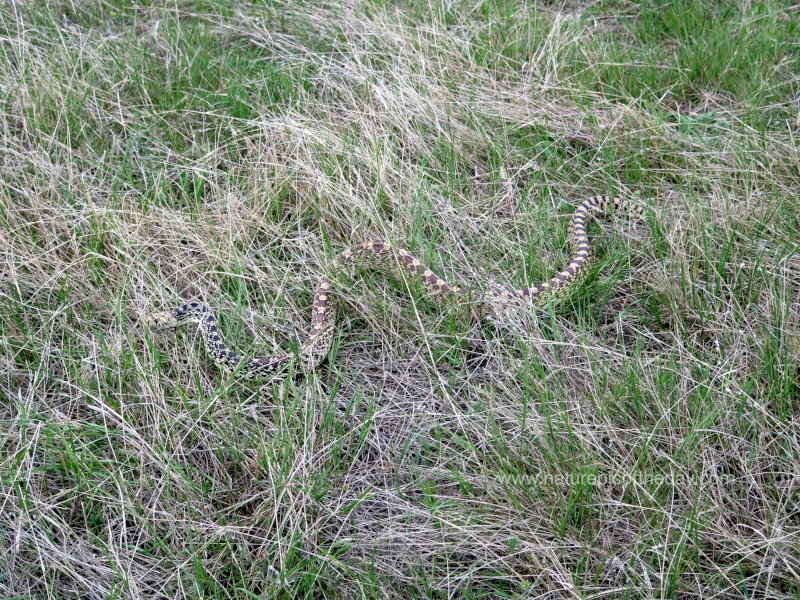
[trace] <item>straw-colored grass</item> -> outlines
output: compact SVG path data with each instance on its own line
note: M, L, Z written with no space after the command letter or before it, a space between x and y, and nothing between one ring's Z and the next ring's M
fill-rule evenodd
M775 2L724 3L611 1L538 4L506 1L390 2L8 0L0 12L0 597L21 599L204 598L792 598L800 594L800 278L799 23L797 8ZM471 320L467 309L438 307L413 287L369 272L346 284L334 351L319 371L261 387L222 378L191 329L155 334L139 326L141 316L199 296L219 311L227 340L249 356L296 348L306 329L314 280L343 246L384 237L413 250L440 275L465 285L532 284L550 277L566 263L566 218L581 199L600 192L638 198L652 210L645 223L609 218L589 228L599 260L567 304L525 314L503 327Z

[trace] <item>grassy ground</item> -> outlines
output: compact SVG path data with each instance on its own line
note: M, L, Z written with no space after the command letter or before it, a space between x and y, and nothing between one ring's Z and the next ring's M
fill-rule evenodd
M800 254L800 55L799 9L780 2L575 2L532 4L497 0L318 2L8 0L0 15L0 597L38 598L792 598L800 594ZM433 305L415 290L370 273L347 285L334 352L320 371L280 386L248 387L220 377L191 330L155 335L139 326L141 316L198 295L220 310L226 337L245 352L265 355L302 339L315 277L342 247L378 237L404 244L450 281L528 284L550 277L567 261L566 218L580 199L596 192L639 197L653 212L633 228L614 218L589 228L600 260L567 304L531 315L523 336Z

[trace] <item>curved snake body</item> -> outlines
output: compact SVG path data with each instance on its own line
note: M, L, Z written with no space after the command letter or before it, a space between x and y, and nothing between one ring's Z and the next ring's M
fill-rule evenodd
M621 209L634 216L640 216L645 212L640 204L628 200L601 196L590 197L581 203L573 214L569 228L569 237L573 255L566 268L547 281L531 287L519 289L494 289L475 298L467 288L450 284L435 274L407 250L394 247L386 241L364 243L347 248L335 258L332 271L353 272L357 263L387 271L400 278L405 275L420 283L424 291L440 304L464 301L476 301L479 315L501 315L509 306L542 305L563 300L587 273L592 260L591 248L586 233L586 222L595 214ZM328 354L333 340L336 321L337 302L331 278L321 274L316 288L310 334L296 354L282 354L266 358L247 359L229 348L222 339L215 316L208 306L198 301L189 302L169 312L153 313L145 318L145 324L156 329L174 327L186 322L197 323L208 353L220 368L228 372L237 372L249 379L268 377L287 368L298 357L308 370L316 368Z

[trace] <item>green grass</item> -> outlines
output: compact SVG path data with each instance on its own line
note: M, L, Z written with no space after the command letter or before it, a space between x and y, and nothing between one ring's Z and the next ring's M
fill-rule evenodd
M798 570L797 414L800 409L800 254L797 8L781 2L410 2L50 1L0 6L0 596L12 598L571 598L796 597ZM550 278L568 259L566 221L580 198L600 192L638 198L652 210L640 224L611 217L589 227L597 260L589 277L564 304L521 314L511 323L475 322L467 306L437 308L418 286L369 272L341 284L340 326L328 361L318 371L259 388L221 377L193 331L149 332L139 324L143 315L200 296L218 309L225 338L251 356L296 349L304 331L316 276L349 244L385 238L409 248L438 274L464 285L529 285Z

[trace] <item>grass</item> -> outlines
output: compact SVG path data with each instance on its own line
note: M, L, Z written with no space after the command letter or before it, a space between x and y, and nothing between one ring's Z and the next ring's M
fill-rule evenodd
M654 2L531 3L503 1L404 2L50 1L0 6L0 457L0 596L7 598L687 598L791 598L799 595L800 269L798 12L790 3ZM599 261L566 304L530 313L515 330L472 321L464 308L438 309L420 290L372 273L343 284L341 323L329 360L319 371L274 385L249 387L220 376L190 330L158 335L139 326L141 316L198 295L219 309L227 339L255 355L296 347L304 331L314 280L342 247L380 237L402 243L451 282L531 284L549 277L567 261L566 221L578 199L598 192L641 198L652 210L643 224L606 219L589 230Z

